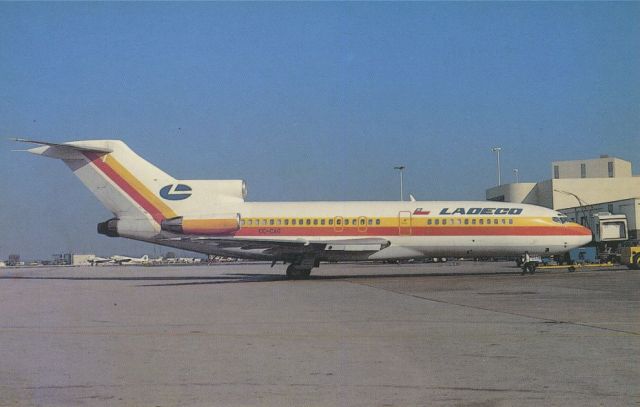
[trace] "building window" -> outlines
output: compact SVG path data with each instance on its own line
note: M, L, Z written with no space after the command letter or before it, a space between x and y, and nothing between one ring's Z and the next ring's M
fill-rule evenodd
M559 175L559 167L558 165L554 165L554 179L558 179L560 178Z
M614 166L612 161L609 161L608 164L608 177L613 178L614 176Z
M586 164L582 163L581 166L581 178L586 178Z

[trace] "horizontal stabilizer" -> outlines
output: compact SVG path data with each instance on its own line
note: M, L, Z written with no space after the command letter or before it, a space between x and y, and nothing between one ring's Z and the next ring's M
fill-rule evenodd
M34 140L15 138L12 141L36 144L44 146L59 148L66 150L72 150L85 152L102 153L110 153L114 150L98 144L103 144L97 141L82 141L62 143L56 143ZM46 149L38 148L27 150L39 155L46 155L40 152Z

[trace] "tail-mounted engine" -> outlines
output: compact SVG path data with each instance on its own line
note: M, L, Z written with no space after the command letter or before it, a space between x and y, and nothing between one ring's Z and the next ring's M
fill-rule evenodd
M118 218L113 218L103 222L99 223L97 226L97 233L105 235L111 237L119 237L117 225L118 225Z
M198 235L228 235L240 230L240 214L235 214L231 214L215 215L211 217L203 218L192 218L176 217L162 221L161 226L161 230L177 234Z

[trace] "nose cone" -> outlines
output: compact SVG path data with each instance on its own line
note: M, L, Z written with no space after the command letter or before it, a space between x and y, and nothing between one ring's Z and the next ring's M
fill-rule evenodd
M572 224L571 227L573 233L571 234L575 237L572 239L576 248L587 244L592 241L592 233L590 229L581 225L577 224Z

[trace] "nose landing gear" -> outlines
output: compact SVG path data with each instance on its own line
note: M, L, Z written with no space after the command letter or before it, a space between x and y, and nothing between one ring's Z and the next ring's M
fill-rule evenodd
M522 269L522 273L523 275L527 273L534 274L538 265L542 260L538 257L531 257L527 251L520 260L519 265Z

